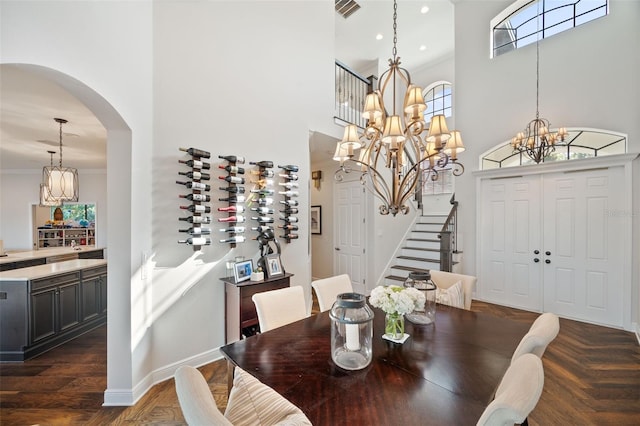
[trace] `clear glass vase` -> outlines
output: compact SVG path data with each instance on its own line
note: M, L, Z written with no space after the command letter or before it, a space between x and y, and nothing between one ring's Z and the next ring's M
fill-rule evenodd
M404 322L404 315L396 313L386 313L385 318L385 335L389 338L396 340L401 339L404 335L404 331L405 327Z

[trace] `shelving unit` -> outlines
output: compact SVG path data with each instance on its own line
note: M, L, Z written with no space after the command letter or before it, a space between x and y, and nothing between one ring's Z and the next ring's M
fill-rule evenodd
M185 243L192 244L195 251L200 250L203 245L209 245L211 241L209 234L210 229L202 227L202 224L211 224L211 216L206 215L211 212L211 207L207 204L210 200L210 196L204 193L210 191L210 185L202 182L210 180L210 174L208 173L211 167L210 163L203 161L203 159L210 159L210 152L196 148L179 148L179 150L187 153L192 157L188 160L178 160L178 162L191 168L189 172L178 172L179 175L184 176L192 180L186 182L176 181L176 183L186 186L193 193L185 195L179 195L179 198L186 199L192 204L188 206L181 206L181 209L188 211L192 216L179 218L179 220L187 221L191 224L191 228L187 229L180 229L177 231L189 233L189 237L183 240L178 240L178 243Z
M95 228L38 228L38 235L37 248L64 247L70 247L73 240L77 246L95 246Z
M235 248L237 243L245 242L244 231L245 231L244 224L246 221L244 201L245 201L245 176L244 178L245 170L242 166L245 161L244 157L232 155L218 155L219 158L227 162L218 166L221 169L226 170L227 176L219 176L219 179L224 180L227 186L218 188L227 192L225 197L219 199L219 201L227 201L228 205L217 209L220 212L226 212L228 216L217 219L223 227L220 231L226 233L225 237L220 242L230 244L230 248Z
M298 217L296 216L299 212L299 205L297 198L299 193L298 188L298 177L296 173L300 169L295 165L286 165L280 166L281 172L279 175L284 181L278 184L283 187L283 191L278 192L284 196L284 200L280 202L284 205L284 209L280 211L282 214L280 219L285 223L278 228L282 228L284 232L279 237L284 239L288 243L299 237L298 231Z

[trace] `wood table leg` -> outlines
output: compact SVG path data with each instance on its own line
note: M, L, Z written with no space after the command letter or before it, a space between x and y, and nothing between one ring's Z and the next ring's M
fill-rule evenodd
M227 397L228 397L231 391L233 384L234 374L235 364L227 359Z

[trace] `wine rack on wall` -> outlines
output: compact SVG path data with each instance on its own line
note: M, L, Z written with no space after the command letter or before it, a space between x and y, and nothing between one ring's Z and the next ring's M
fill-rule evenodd
M274 221L273 215L274 189L273 190L274 181L273 162L269 160L260 160L262 161L250 162L251 165L257 166L257 169L250 171L255 178L252 182L255 187L251 190L252 204L251 210L257 215L252 216L252 220L257 221L256 226L252 227L252 230L256 231L260 234L270 232L274 235L273 225Z
M211 223L211 216L207 215L211 212L210 199L209 193L211 186L203 181L210 181L210 172L211 164L203 160L210 158L210 152L195 148L179 148L179 150L187 153L191 158L187 160L179 159L179 163L189 167L189 171L179 171L178 174L184 179L190 180L177 180L176 183L183 185L189 190L191 190L191 194L180 194L179 199L190 201L190 205L180 205L180 209L188 212L191 216L179 217L179 221L185 221L189 223L190 227L177 230L187 234L188 238L178 240L178 243L188 244L194 246L194 250L200 250L202 246L211 244L211 228L205 226Z
M245 201L246 201L245 188L246 179L245 174L245 168L241 166L245 163L245 158L241 156L231 155L219 155L218 157L226 162L217 166L221 169L227 172L226 176L218 176L218 178L225 181L228 186L218 188L222 191L226 191L225 197L219 198L220 202L227 202L227 205L218 207L218 211L227 213L227 217L220 217L216 220L226 226L220 229L220 231L227 234L224 238L220 239L220 243L229 243L233 249L237 243L242 243L246 240L245 235L246 210Z
M280 211L281 215L280 218L284 223L278 226L284 233L278 236L289 243L294 239L298 239L300 234L296 233L299 229L298 221L299 205L297 198L299 194L299 190L298 175L299 167L295 165L279 165L281 172L278 176L283 180L279 184L283 190L278 192L285 198L280 202L285 207Z

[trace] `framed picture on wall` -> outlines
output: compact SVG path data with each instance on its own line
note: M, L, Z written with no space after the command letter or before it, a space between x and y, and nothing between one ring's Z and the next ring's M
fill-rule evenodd
M234 266L234 278L236 283L242 282L250 279L251 274L253 271L252 261L250 260L240 262L236 262Z
M311 206L310 215L310 226L311 234L321 234L322 229L321 206L317 205L318 206Z

